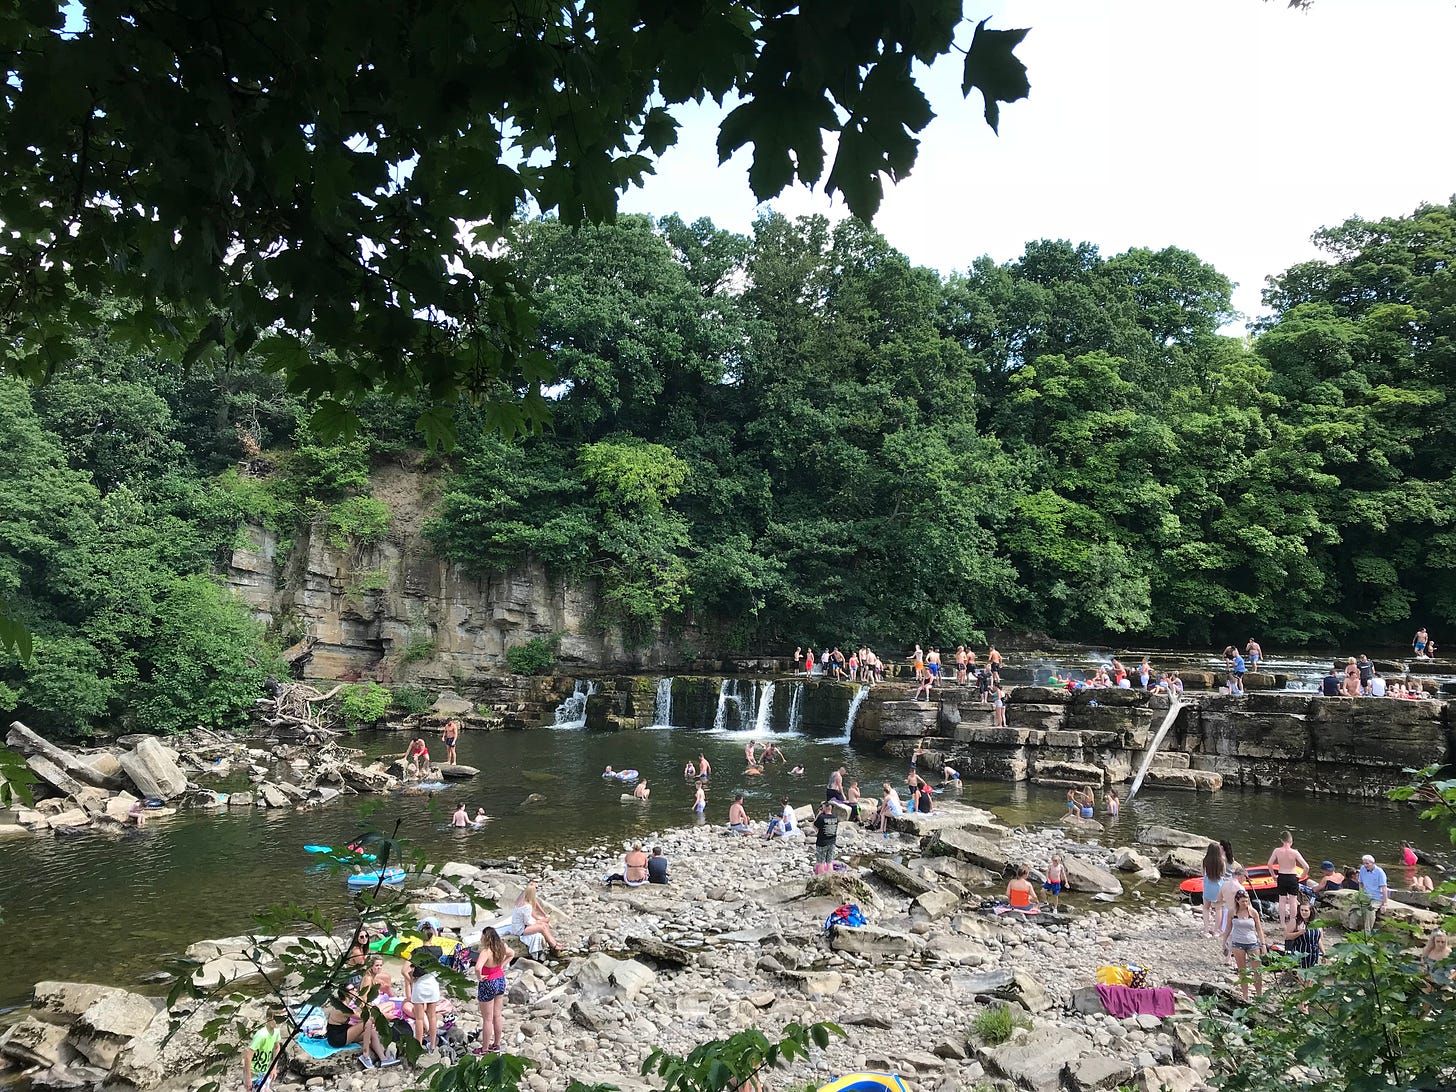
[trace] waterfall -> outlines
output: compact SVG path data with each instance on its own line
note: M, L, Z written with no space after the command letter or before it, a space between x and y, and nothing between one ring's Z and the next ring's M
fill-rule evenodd
M654 709L654 723L663 726L671 726L672 704L672 677L667 677L659 680L656 689Z
M554 727L570 729L584 728L586 723L586 710L588 697L597 692L597 685L594 681L577 679L575 683L572 695L566 698L555 710Z
M795 684L791 698L788 716L788 730L792 732L799 732L802 716L802 702L804 691L804 685L801 681Z
M759 695L754 728L756 734L768 734L771 730L772 702L776 684L770 680L762 689Z
M860 708L870 692L871 687L862 685L858 689L850 704L842 736L837 742L850 742L852 730Z
M730 680L724 679L721 683L713 725L713 730L720 732L724 730L726 725L726 706L729 694Z

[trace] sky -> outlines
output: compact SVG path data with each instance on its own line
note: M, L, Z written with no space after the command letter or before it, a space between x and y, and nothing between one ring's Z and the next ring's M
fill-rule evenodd
M1265 276L1317 255L1311 232L1356 215L1372 218L1410 213L1421 202L1447 202L1456 191L1456 140L1452 140L1451 48L1456 42L1456 0L1317 0L1309 12L1290 11L1282 0L964 0L967 18L992 17L991 29L1033 28L1016 53L1029 66L1031 97L1002 107L999 138L984 123L979 92L962 99L960 53L919 74L937 117L924 132L913 175L888 190L875 225L913 261L949 274L987 253L999 262L1016 258L1028 239L1061 238L1096 243L1104 254L1172 245L1191 250L1237 282L1233 303L1246 316L1258 314ZM747 183L748 151L718 166L715 134L724 111L711 103L679 111L681 137L643 189L625 195L622 210L710 218L721 227L743 232L762 209L844 217L844 204L798 186L766 206L756 204Z

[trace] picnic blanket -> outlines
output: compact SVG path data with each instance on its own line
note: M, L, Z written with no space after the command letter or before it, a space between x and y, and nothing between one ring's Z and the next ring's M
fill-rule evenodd
M359 1042L341 1047L332 1047L324 1038L300 1035L295 1038L295 1044L312 1058L321 1059L329 1057L340 1052L353 1051L361 1049Z

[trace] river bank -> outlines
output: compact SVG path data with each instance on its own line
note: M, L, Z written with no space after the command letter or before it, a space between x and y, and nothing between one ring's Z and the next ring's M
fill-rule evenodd
M508 904L521 881L537 879L569 957L557 965L522 959L511 970L506 1019L507 1047L534 1060L529 1086L538 1092L563 1088L571 1077L640 1089L639 1062L654 1045L678 1052L750 1025L772 1032L790 1022L833 1020L850 1033L812 1064L800 1063L782 1077L784 1086L863 1068L900 1072L915 1089L971 1088L984 1080L1025 1088L1196 1087L1206 1063L1188 1050L1196 1038L1192 1008L1182 1001L1173 1016L1113 1019L1095 1001L1096 967L1113 962L1149 966L1155 982L1191 994L1228 992L1232 978L1186 905L1151 905L1159 867L1174 869L1206 839L1151 827L1127 839L1097 823L1033 830L1012 828L990 811L949 803L934 816L900 819L891 839L843 823L838 852L850 871L824 883L811 878L812 849L805 841L769 842L726 834L718 824L648 832L670 860L670 885L605 889L600 878L620 865L618 851L585 853L570 862L480 866L460 860L442 869L457 884L472 884ZM155 1001L108 990L105 1010L90 1017L51 1006L22 1020L24 1049L45 1052L53 1067L95 1070L109 1056L110 1085L199 1085L197 1036L180 1035L163 1049ZM1072 865L1066 916L1019 921L983 912L1004 884L1000 874L1009 863L1043 870L1054 851ZM371 1092L408 1083L402 1068L367 1074L346 1054L326 1061L293 1057L278 1092L303 1086L334 1092ZM1031 1026L1000 1046L983 1042L974 1029L978 1012L1007 1002L1020 1008ZM852 899L864 909L870 925L825 938L823 919L835 906ZM478 1025L472 1003L457 1005L458 1041ZM43 999L62 995L101 1000L78 988L37 987ZM128 1021L98 1032L100 1018L124 1009ZM16 1057L15 1031L0 1053Z

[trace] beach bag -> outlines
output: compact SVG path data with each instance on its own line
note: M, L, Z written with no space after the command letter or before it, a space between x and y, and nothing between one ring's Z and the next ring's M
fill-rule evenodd
M1152 980L1148 969L1137 964L1130 964L1125 967L1130 976L1127 985L1133 988L1140 989L1151 988Z
M829 914L825 921L824 929L827 936L835 925L851 927L860 927L866 925L867 921L857 904L844 904Z
M472 973L479 955L478 949L460 944L442 960L445 966L451 970L461 974L467 974Z

